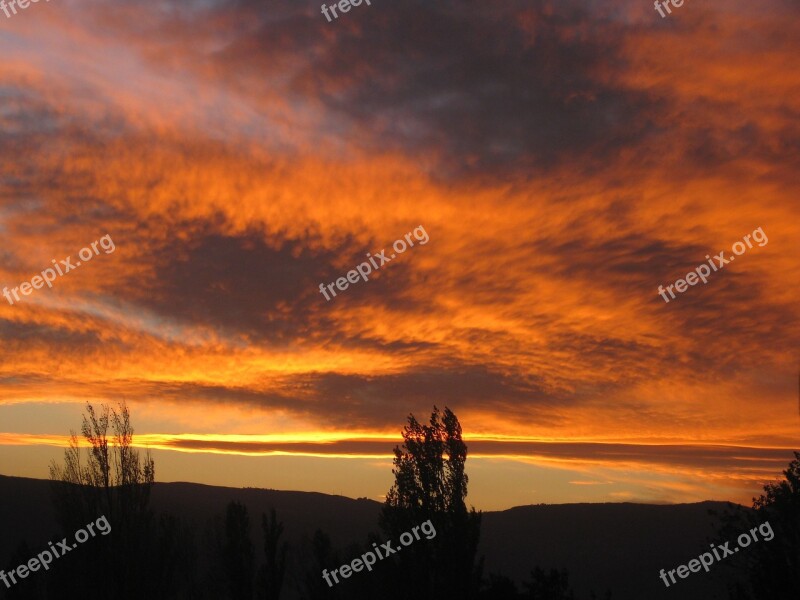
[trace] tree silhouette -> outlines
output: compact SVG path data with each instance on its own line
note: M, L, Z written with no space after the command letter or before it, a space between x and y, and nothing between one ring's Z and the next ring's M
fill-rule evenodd
M513 580L505 576L497 574L490 574L479 596L480 600L575 600L575 595L569 585L568 572L564 569L558 570L552 569L548 572L537 566L530 572L531 580L523 583L525 593L519 593ZM589 594L589 600L599 600L597 595L592 589ZM607 591L601 600L612 600L611 591Z
M480 600L516 600L520 598L516 585L513 580L506 576L491 573L485 583L484 588L479 595Z
M160 514L158 521L158 542L156 555L159 559L155 562L157 569L149 574L159 582L159 596L173 600L198 600L205 597L204 593L209 591L207 587L202 589L198 580L199 556L198 546L192 526L174 515Z
M574 600L575 597L569 586L567 570L561 570L551 569L549 573L538 567L535 568L531 573L531 581L523 584L526 589L526 594L522 597L529 600Z
M155 471L154 462L148 453L143 459L133 445L133 431L127 406L121 402L115 410L103 404L99 413L88 402L80 431L88 446L84 464L76 433L72 431L69 447L65 452L63 465L52 462L50 468L51 489L58 523L64 535L72 536L75 531L104 515L111 526L111 535L95 537L70 559L77 563L72 569L60 569L59 587L67 586L76 594L90 594L98 589L115 589L118 598L152 597L161 582L152 576L157 558L153 516L148 506ZM96 573L93 578L82 577L79 573Z
M429 520L435 526L436 536L430 540L423 538L411 544L395 557L397 577L401 580L393 589L402 598L446 600L450 598L465 599L475 597L480 579L480 569L474 564L480 530L480 514L473 509L468 513L465 502L468 480L465 470L467 447L463 441L461 425L453 412L445 408L443 415L435 405L428 425L421 425L412 414L402 432L404 445L395 448L394 469L395 482L389 491L380 518L381 529L396 546L400 535Z
M229 589L232 600L252 600L253 596L254 554L253 546L250 536L249 518L247 508L239 502L231 502L227 507L225 525L225 540L223 550L223 558L229 585Z
M306 600L336 600L341 597L337 586L330 587L326 584L321 575L323 569L331 570L339 567L342 563L338 554L333 548L330 537L321 530L317 528L311 541L306 538L302 548L302 558L301 563L305 568L302 573L301 588L301 599Z
M129 411L125 403L120 403L117 410L103 404L99 416L91 404L87 402L86 413L82 418L82 434L88 445L86 466L82 466L77 435L72 431L69 448L65 452L64 467L52 461L50 469L50 477L57 492L63 494L72 483L70 500L80 500L78 506L68 506L62 501L58 508L72 510L80 508L82 524L104 513L112 523L128 520L136 515L146 511L155 472L154 463L148 452L143 460L133 446L134 429L131 424ZM109 427L113 435L109 449Z
M262 515L262 526L264 537L264 549L266 557L266 564L261 567L259 574L259 596L264 600L279 600L284 580L286 569L286 562L289 546L288 542L279 543L284 529L283 523L278 523L275 508L270 510L269 521L266 515Z
M753 500L752 510L738 510L723 516L724 523L719 534L729 539L768 522L775 535L770 541L761 539L736 556L740 562L731 563L744 578L732 587L730 596L734 600L796 600L800 586L800 452L794 452L795 458L783 473L786 479L763 486L765 493Z

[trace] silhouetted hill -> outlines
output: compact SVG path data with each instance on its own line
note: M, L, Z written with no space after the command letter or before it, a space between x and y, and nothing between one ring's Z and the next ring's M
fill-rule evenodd
M282 491L250 488L229 488L190 483L156 483L153 489L152 504L155 509L182 516L201 523L216 514L222 514L229 501L238 501L246 505L250 515L254 541L257 547L261 546L260 528L261 514L275 508L278 516L285 526L285 534L290 542L295 542L304 535L311 537L316 529L321 529L330 536L335 546L344 547L355 542L363 542L369 531L377 531L377 522L381 504L367 499L354 500L350 498L313 492Z
M713 565L711 573L697 573L666 590L658 575L660 568L671 569L687 562L708 548L707 538L713 537L713 521L707 511L725 509L726 503L705 502L682 505L597 504L536 505L484 513L479 555L485 555L485 573L501 573L519 581L527 579L533 566L564 568L569 570L571 584L581 599L587 598L590 588L599 593L611 588L614 600L655 600L669 597L684 600L709 600L726 598L724 581L719 579L730 575L722 565ZM376 531L380 503L364 499L359 500L316 493L218 487L189 483L159 483L153 487L152 505L155 509L179 515L200 527L211 517L222 514L227 503L235 499L247 505L251 516L253 539L257 549L260 545L260 514L274 507L285 526L286 539L296 547L302 537L311 536L318 527L327 533L336 547L344 548L351 543L364 541L369 532ZM16 545L24 538L34 550L56 538L56 526L47 481L0 476L0 564L5 564Z
M709 600L727 598L725 582L717 577L729 578L730 573L719 564L708 573L695 573L667 589L659 578L660 569L673 569L708 550L707 538L714 538L714 521L709 515L709 510L723 511L728 503L716 502L674 505L650 505L625 503L542 505L519 507L500 512L484 512L480 552L486 556L485 571L502 573L518 581L528 579L533 564L548 569L566 567L570 574L570 582L579 598L588 598L591 588L600 595L607 589L612 589L614 600L652 600L661 598Z

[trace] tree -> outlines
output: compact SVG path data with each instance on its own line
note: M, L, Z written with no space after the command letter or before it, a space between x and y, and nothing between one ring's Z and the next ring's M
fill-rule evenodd
M227 507L225 525L225 543L223 549L223 558L229 585L229 589L232 600L252 600L253 594L254 554L253 545L250 538L249 519L247 507L238 502L231 502Z
M266 557L266 564L262 566L259 575L260 597L265 600L279 600L284 580L286 569L286 562L289 546L288 542L279 543L284 529L283 523L278 523L275 508L270 510L270 517L268 521L266 514L262 515L262 527L264 535L264 549Z
M328 586L321 575L323 569L331 570L339 567L342 563L339 554L334 550L330 537L318 528L311 540L305 539L301 547L301 564L304 568L301 577L301 600L337 600L340 596L338 586Z
M408 424L402 432L404 444L394 449L394 470L395 482L389 491L380 518L381 529L397 546L400 535L429 520L434 526L437 535L429 540L424 538L410 545L396 560L399 564L403 584L396 587L403 598L446 600L450 598L462 599L475 597L480 579L480 568L474 564L480 530L480 514L473 509L468 513L465 502L468 480L465 470L467 447L463 441L461 426L455 414L446 407L443 415L435 405L428 425L421 425L412 414L408 418Z
M70 523L79 527L89 519L93 519L103 513L115 525L119 520L128 521L146 511L155 474L154 462L148 453L143 460L133 446L134 429L131 424L129 411L125 403L120 403L117 410L103 404L99 416L91 404L87 403L86 413L82 418L82 434L88 444L86 465L82 466L77 435L72 430L69 447L65 452L64 467L52 461L50 468L50 478L53 483L53 489L58 497L57 508L62 510L61 517L72 519L79 516L81 520ZM109 426L113 435L109 449Z
M720 531L721 536L731 539L756 527L761 527L765 530L771 529L775 534L769 541L762 533L760 541L749 546L747 550L736 555L740 562L731 563L739 572L744 574L744 579L736 584L731 591L731 598L738 600L779 600L796 598L800 585L800 452L794 452L795 458L784 472L785 480L765 485L763 494L753 500L752 510L738 510L723 516L724 523Z
M517 600L521 598L518 592L515 584L513 580L506 576L492 573L487 580L486 580L479 596L480 600Z
M566 570L559 571L555 569L551 569L549 574L539 567L536 567L531 573L531 581L523 584L526 589L526 593L523 597L530 600L575 600L574 595L569 586L568 577Z
M156 560L152 512L148 507L155 471L154 463L148 452L143 459L133 445L133 431L127 406L121 402L115 410L103 404L99 413L88 403L82 419L81 433L87 444L84 464L76 433L72 432L69 446L65 453L63 466L52 461L50 468L51 490L58 522L64 535L69 535L104 515L112 527L110 535L92 539L92 544L86 544L74 559L82 564L68 571L62 570L60 587L68 586L77 595L96 593L96 589L115 589L119 598L151 597L160 582L151 576ZM79 574L93 572L97 575L92 580Z

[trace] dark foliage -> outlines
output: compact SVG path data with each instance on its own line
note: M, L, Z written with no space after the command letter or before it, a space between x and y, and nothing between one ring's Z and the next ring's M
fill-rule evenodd
M765 485L763 494L753 500L752 510L742 510L739 506L724 516L724 524L719 533L721 539L735 539L739 535L768 522L774 533L774 538L768 541L763 539L751 545L728 564L741 576L740 580L731 586L730 594L731 600L797 600L800 587L800 452L794 452L795 458L784 472L785 480Z
M408 418L408 424L402 432L404 445L395 448L394 468L395 482L389 492L381 515L380 526L387 538L396 544L402 534L427 521L433 524L437 535L432 540L424 539L413 543L395 558L397 583L389 588L402 600L445 600L454 599L463 600L476 597L481 567L475 561L480 531L480 514L466 508L468 477L465 472L467 448L462 439L461 425L453 412L446 408L443 414L434 406L429 425L421 425L412 414Z

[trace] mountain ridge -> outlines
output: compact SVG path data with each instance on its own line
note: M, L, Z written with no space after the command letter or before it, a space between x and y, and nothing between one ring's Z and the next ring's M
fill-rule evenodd
M674 597L674 590L666 590L657 575L660 568L673 568L698 555L713 535L716 519L709 514L710 510L723 511L733 503L708 500L695 503L663 504L620 502L519 505L500 511L483 511L479 556L485 556L484 574L500 573L518 582L525 581L534 567L567 569L577 598L587 598L591 589L600 595L610 588L614 600L646 600ZM321 528L346 558L348 546L364 543L369 532L378 532L378 517L382 503L364 498L358 499L316 492L215 486L191 482L160 482L153 485L151 505L156 511L177 515L199 528L217 515L222 515L228 502L235 500L244 503L250 511L252 536L256 548L261 547L260 514L274 507L285 526L286 539L295 547ZM52 505L48 480L0 475L0 562L3 566L22 538L34 549L53 539L58 530ZM709 600L725 598L725 583L718 578L721 568L680 582L682 600Z

